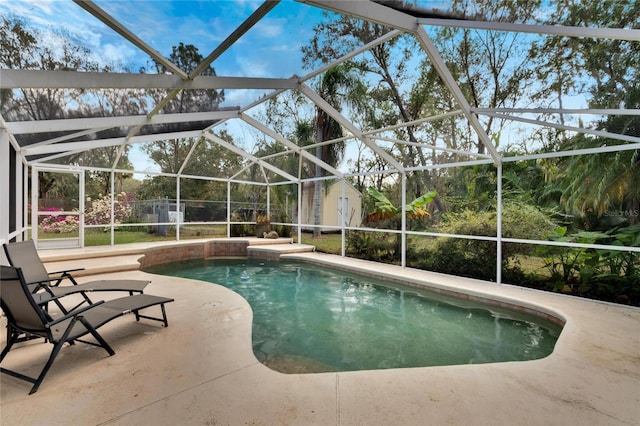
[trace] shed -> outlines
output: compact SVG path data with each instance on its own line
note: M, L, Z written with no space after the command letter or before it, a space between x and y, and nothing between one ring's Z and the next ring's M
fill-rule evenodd
M322 189L323 196L321 202L321 221L320 225L333 228L323 228L321 232L330 232L340 230L344 221L345 226L360 226L362 219L362 193L349 183L344 181L344 198L343 195L343 184L341 180L328 187ZM301 220L302 224L314 225L314 210L313 206L314 186L314 182L308 182L303 185L302 198L302 211ZM308 230L313 228L305 228L303 225L303 229Z

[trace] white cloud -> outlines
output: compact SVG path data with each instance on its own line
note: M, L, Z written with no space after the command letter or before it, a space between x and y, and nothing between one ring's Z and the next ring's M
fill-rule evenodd
M133 47L129 45L123 43L115 45L116 44L107 43L101 47L102 57L105 58L112 62L119 63L128 64L134 60L139 51Z
M258 23L255 27L260 33L263 37L275 37L279 36L283 33L283 29L286 24L286 21L282 19L265 19Z

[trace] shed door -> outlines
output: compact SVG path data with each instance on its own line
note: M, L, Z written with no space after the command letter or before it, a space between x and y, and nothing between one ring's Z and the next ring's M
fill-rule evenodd
M348 226L349 222L349 197L339 197L338 204L338 224L340 227L344 226Z

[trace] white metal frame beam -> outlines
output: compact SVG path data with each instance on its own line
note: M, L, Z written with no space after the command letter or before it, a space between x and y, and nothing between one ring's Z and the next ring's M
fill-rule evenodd
M77 4L117 33L162 64L173 73L183 78L187 78L187 74L157 51L150 46L119 22L90 0L72 0Z
M457 102L481 142L486 148L491 156L495 164L501 163L501 156L482 126L475 114L471 112L471 107L444 61L435 45L422 26L416 32L416 36L426 53L434 67Z
M248 77L214 76L196 76L188 80L183 79L176 75L164 74L118 73L84 72L53 70L26 70L0 69L0 89L39 88L88 89L170 89L183 90L206 89L295 89L298 78L270 78Z
M146 125L178 123L192 121L198 121L217 120L238 117L238 108L206 112L171 114L160 114L150 118L145 115L102 117L48 120L26 121L7 122L6 126L9 131L15 135L24 134L56 132L60 132L78 130L91 130L140 125Z
M360 18L365 20L401 30L405 32L414 33L418 27L418 20L416 18L382 5L369 1L358 1L342 0L338 1L332 0L297 0L303 3L313 5L324 9L351 16Z
M233 45L233 44L256 24L274 8L281 0L267 0L260 6L244 21L209 55L198 65L189 76L189 80L199 75L221 55Z
M202 133L201 129L194 131L189 131L135 136L131 138L123 137L117 138L101 139L89 141L81 141L50 145L42 145L32 148L29 146L23 147L21 151L25 156L59 153L66 153L65 155L97 148L101 148L126 144L133 144L147 142L157 140L161 140L196 137L200 137Z
M301 82L300 87L301 92L310 99L313 103L324 111L348 131L358 138L377 155L398 171L403 171L404 167L394 158L390 154L379 147L358 129L338 111L308 86Z
M640 41L640 29L602 28L580 27L564 26L523 24L491 21L465 20L442 19L426 18L418 18L418 23L422 25L451 27L511 32L551 35L573 37L580 37L604 39L613 39L635 41Z
M283 136L272 130L245 113L241 113L240 117L243 121L275 140L281 143L293 152L308 160L314 164L319 166L337 177L342 178L342 173L327 163L319 159L318 158L287 139Z
M257 163L262 167L272 171L277 174L294 183L298 181L297 177L293 176L270 164L247 152L241 148L234 145L222 139L216 135L205 131L202 136L224 147L248 160L253 163Z
M472 157L485 158L491 158L491 156L485 154L475 153L474 152L438 146L422 142L414 142L402 140L396 138L388 137L377 135L371 135L370 138L372 139L389 142L396 144L410 146L414 146L432 150L458 154L464 155Z
M502 119L515 121L535 125L554 128L562 130L572 131L577 133L590 134L596 136L635 143L640 143L640 137L629 136L605 131L594 130L582 127L578 127L554 123L542 120L532 119L506 114L494 113L484 113L487 115Z
M518 114L559 114L592 115L640 115L640 109L578 109L542 108L471 108L471 111L480 114L491 113Z

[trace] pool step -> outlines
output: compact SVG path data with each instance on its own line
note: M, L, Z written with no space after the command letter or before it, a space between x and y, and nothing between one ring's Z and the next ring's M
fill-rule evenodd
M47 270L51 272L72 269L85 268L72 274L77 277L125 271L140 270L139 260L151 248L190 246L202 244L213 241L210 239L196 240L173 241L150 243L137 243L112 246L96 246L81 248L39 250L39 254ZM262 238L251 237L247 238L217 239L215 241L236 241L243 240L248 243L247 256L268 259L277 259L282 254L288 254L315 251L315 246L300 244L293 244L293 238L266 239Z
M94 257L60 261L53 261L42 259L47 271L51 272L84 268L81 270L72 272L72 276L76 277L126 271L139 270L140 266L138 259L142 256L142 252L137 254L119 255L108 255L107 257L99 258Z
M277 260L282 254L289 254L309 252L314 252L316 246L304 244L266 244L264 245L250 245L247 249L248 257L257 258Z

